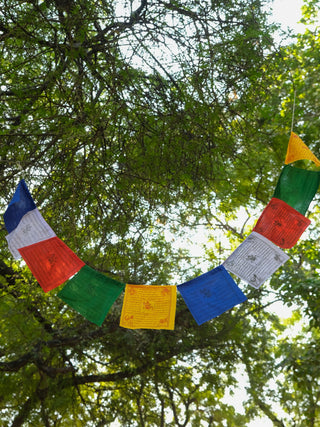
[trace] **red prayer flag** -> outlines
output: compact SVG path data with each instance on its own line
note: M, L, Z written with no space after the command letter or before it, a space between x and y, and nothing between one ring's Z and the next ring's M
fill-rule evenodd
M54 237L49 239L18 249L22 257L37 280L45 293L59 286L80 270L85 264L64 242L57 237Z
M281 248L292 248L297 242L305 230L310 224L311 221L285 202L276 198L272 198L262 213L253 230L254 231L262 235Z

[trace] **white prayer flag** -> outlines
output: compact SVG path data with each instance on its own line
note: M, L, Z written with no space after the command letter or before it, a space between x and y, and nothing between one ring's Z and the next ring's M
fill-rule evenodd
M225 261L223 265L228 271L234 274L255 288L259 288L277 269L289 259L289 256L278 247L266 238L258 233L252 232L239 246Z
M9 249L14 258L17 260L21 258L21 256L18 249L43 241L56 236L54 232L44 219L37 208L28 212L23 216L18 225L13 231L6 236L7 241Z

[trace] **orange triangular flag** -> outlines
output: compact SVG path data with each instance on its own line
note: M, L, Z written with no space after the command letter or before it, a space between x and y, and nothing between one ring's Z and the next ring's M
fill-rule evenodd
M292 132L291 133L289 141L285 160L285 164L288 164L298 160L310 160L320 167L320 162L318 159L301 139L299 136Z

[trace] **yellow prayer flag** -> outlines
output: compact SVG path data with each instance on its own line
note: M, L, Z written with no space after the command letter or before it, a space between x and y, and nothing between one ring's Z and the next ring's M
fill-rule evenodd
M131 329L164 329L173 330L175 321L176 306L177 290L176 286L166 285L161 286L153 285L133 285L127 284L126 286L120 322L120 326Z
M285 164L288 164L298 160L310 160L314 162L318 166L320 166L320 162L318 159L301 139L299 136L292 132L291 133L289 141L285 160Z

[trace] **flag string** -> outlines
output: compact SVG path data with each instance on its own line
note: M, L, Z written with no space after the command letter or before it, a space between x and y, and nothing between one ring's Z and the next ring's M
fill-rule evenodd
M251 233L222 264L210 271L177 286L167 285L129 285L110 278L88 266L73 253L71 249L58 238L39 212L23 179L19 183L12 199L3 215L6 229L9 233L6 237L11 254L18 260L22 257L42 288L46 292L63 285L62 289L57 296L88 320L100 326L114 303L124 290L124 296L120 322L120 326L133 329L173 329L176 310L176 290L178 290L198 325L210 320L241 303L248 300L231 276L233 274L247 283L257 289L285 262L289 259L289 255L281 250L293 247L311 221L304 216L319 187L320 181L320 171L301 169L289 164L297 160L308 159L317 164L320 163L317 158L298 136L291 132L284 166L280 175L272 198L261 214ZM294 91L291 127L293 130L296 92Z
M291 129L291 133L293 132L294 124L295 109L296 97L296 89L294 89L294 94L293 101L292 112Z

